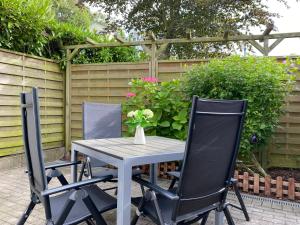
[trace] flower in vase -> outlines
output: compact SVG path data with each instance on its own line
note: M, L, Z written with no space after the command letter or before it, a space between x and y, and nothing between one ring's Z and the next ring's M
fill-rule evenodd
M148 118L150 119L151 118L155 115L153 113L150 109L147 109L143 110L143 115L144 115Z

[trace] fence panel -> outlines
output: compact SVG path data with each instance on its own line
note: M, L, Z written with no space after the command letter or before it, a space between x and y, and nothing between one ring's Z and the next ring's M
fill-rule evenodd
M149 62L144 62L140 63L112 63L104 64L72 65L71 68L71 133L72 139L77 139L82 137L82 125L81 119L82 115L81 104L85 101L109 103L120 103L126 99L126 94L131 87L127 84L131 79L145 76L149 76L149 69L151 66ZM275 133L271 144L266 149L266 161L264 165L267 167L277 166L275 167L283 167L300 168L300 76L299 72L294 92L287 98L286 105L286 114L281 118L280 126ZM167 61L163 60L157 62L157 74L159 81L168 81L174 79L181 78L191 66L209 62L206 60L187 60Z
M20 103L19 96L22 91L30 91L30 88L34 86L39 88L40 99L42 135L43 145L45 149L60 147L64 147L64 76L58 64L54 61L0 49L0 156L15 154L23 151L22 133L20 111Z
M120 103L126 99L126 93L130 90L130 86L127 84L134 78L140 78L149 75L149 63L147 62L141 63L114 63L104 64L72 65L71 68L71 139L77 139L82 138L82 103L85 101L107 103Z

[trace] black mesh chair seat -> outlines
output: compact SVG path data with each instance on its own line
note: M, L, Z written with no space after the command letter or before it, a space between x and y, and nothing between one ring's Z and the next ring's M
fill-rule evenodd
M116 208L117 204L117 200L99 188L95 185L91 185L89 186L81 188L86 191L93 200L99 212L102 213L112 209ZM75 203L68 215L64 223L66 225L76 224L86 220L91 217L91 214L80 197ZM56 223L60 215L63 210L65 202L66 202L72 193L74 193L74 190L61 194L50 198L50 203L53 221Z
M175 208L176 201L172 200L169 199L158 193L156 195L158 205L160 206L160 212L163 218L164 223L167 224L171 224L173 223L172 218L172 214L174 206ZM152 219L155 223L159 224L159 221L154 203L151 200L144 205L143 210L143 215L147 216ZM134 204L137 208L143 197L137 197L132 199L132 204ZM204 213L208 211L217 208L217 206L213 205L209 207L204 209L203 210ZM198 215L202 213L198 211L197 216L197 220L202 218ZM176 189L174 189L170 192L176 193ZM190 219L193 220L193 218Z
M174 207L176 202L169 199L159 194L156 195L158 203L160 206L161 213L163 217L164 222L167 224L171 224L172 220L171 220L173 208ZM160 223L157 221L159 221L157 216L156 209L152 201L151 201L144 205L143 212L144 215L149 217L157 223ZM132 199L132 204L133 204L138 207L138 206L142 199L142 197L137 197Z
M117 169L108 168L104 167L94 167L93 170L93 177L99 177L108 176L112 176L114 178L118 178L118 173ZM142 174L142 170L140 169L133 169L132 171L132 175L135 176L140 175Z

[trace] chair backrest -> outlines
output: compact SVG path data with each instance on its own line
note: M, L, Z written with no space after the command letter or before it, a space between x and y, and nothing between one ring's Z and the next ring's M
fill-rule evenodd
M191 213L195 213L213 205L225 201L228 189L228 185L233 174L235 162L237 157L242 129L247 105L246 101L240 100L210 100L200 99L194 95L189 124L189 129L184 159L183 162L177 192L179 199L173 211L173 220L175 221Z
M122 136L122 111L121 104L111 104L97 103L83 102L83 138L87 140L88 139L116 138ZM92 167L97 166L103 166L106 164L96 159L90 158Z
M37 196L41 197L40 195L41 191L47 189L47 185L45 171L43 154L41 140L40 122L39 107L38 92L36 88L32 88L32 93L21 93L21 110L22 118L23 134L25 157L26 157L28 173L31 191L35 193Z

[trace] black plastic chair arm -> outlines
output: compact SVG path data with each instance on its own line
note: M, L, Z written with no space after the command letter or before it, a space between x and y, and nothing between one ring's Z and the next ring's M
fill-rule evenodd
M46 165L45 167L46 171L48 169L54 169L62 167L70 166L79 164L82 162L80 161L69 161L67 162L59 163L51 165L50 163L50 165Z
M41 192L42 196L49 196L55 194L73 189L78 189L81 187L93 184L100 182L101 182L112 179L112 177L110 174L109 176L105 176L100 178L96 178L82 181L70 184L58 187L49 189L46 190Z
M236 184L238 182L237 179L233 178L231 178L230 182L231 186L232 184Z
M63 167L70 166L74 165L79 164L82 162L80 161L72 161L74 162L68 161L70 162L59 163L51 165L47 165L45 166L45 170L50 169L54 169ZM25 170L25 173L28 173L28 170Z
M162 188L147 181L138 177L134 177L133 180L141 185L149 188L150 189L155 191L156 192L157 192L162 195L171 200L178 200L179 198L180 197L175 194Z

